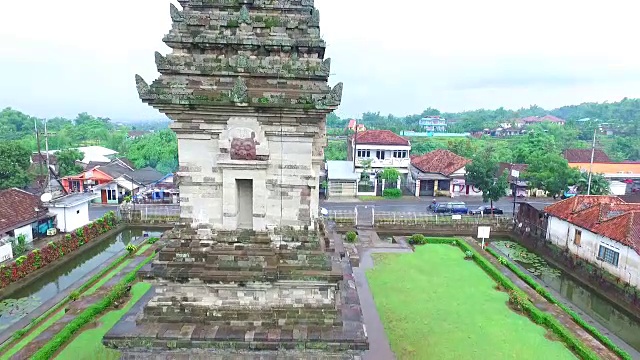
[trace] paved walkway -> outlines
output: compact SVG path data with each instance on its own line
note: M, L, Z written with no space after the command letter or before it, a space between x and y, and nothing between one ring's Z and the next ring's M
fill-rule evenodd
M363 246L360 250L360 266L352 269L355 278L366 328L370 349L363 355L363 360L394 360L395 356L392 351L382 323L379 316L366 276L366 270L374 267L374 262L371 253L409 253L413 250L409 248L403 248L404 244L393 244L381 241L375 231L371 230L359 230L358 232ZM372 246L376 248L369 248Z
M481 247L474 239L468 237L463 239L497 268L501 273L507 277L517 286L526 293L529 298L537 308L553 316L576 336L580 340L596 352L601 359L612 360L620 359L617 355L607 348L577 324L573 320L566 312L559 307L549 302L545 299L509 269L504 266L493 256L487 253Z

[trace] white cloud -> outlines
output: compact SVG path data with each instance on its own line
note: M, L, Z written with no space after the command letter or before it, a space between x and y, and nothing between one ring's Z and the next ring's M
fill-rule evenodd
M405 1L393 3L380 0L315 0L321 14L322 33L328 44L327 56L332 57L332 83L342 81L346 84L340 115L356 116L365 111L401 114L416 113L430 106L450 111L478 108L518 107L536 104L546 107L589 101L617 100L625 96L640 97L640 53L635 45L639 4L630 0L620 0L607 3L597 2L540 0L528 3L500 0ZM157 118L161 115L137 99L133 78L137 72L149 81L156 79L153 51L169 52L161 40L170 28L169 1L147 0L126 1L122 0L100 1L68 0L63 3L46 0L33 0L29 2L8 2L2 6L4 16L0 26L0 107L11 106L38 116L72 116L83 111L118 119Z

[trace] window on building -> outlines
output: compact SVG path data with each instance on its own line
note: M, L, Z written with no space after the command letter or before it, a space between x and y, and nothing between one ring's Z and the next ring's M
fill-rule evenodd
M394 158L398 158L403 159L408 157L408 151L406 150L394 150L393 152L393 156Z
M384 160L385 159L386 151L382 150L377 150L376 153L376 158L380 160Z
M370 158L370 150L357 150L357 157L360 158Z
M117 191L115 190L107 190L107 200L112 201L117 201Z
M575 245L580 246L581 244L581 237L582 233L581 230L575 230L574 243Z
M603 245L600 245L599 249L598 258L598 259L606 262L612 265L617 267L618 266L619 258L619 252L615 251L615 250L610 248Z

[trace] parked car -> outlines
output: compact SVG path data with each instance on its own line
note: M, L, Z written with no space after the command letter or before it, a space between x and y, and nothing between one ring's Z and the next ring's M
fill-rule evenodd
M468 208L464 202L450 202L446 203L438 203L434 211L435 213L446 214L468 214Z
M505 214L503 210L494 206L492 212L492 210L491 206L482 206L478 208L470 210L468 214L475 215L489 215L493 214L496 215L500 215Z

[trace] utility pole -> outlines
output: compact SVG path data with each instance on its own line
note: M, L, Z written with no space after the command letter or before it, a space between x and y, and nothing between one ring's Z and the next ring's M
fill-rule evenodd
M47 192L51 194L51 180L50 171L51 173L50 164L50 160L48 142L47 121L47 119L44 120L45 143L46 158L47 174L46 180L47 182Z
M41 152L40 141L38 128L37 119L34 119L34 125L36 140L38 154L37 158L39 163L40 171L40 176L44 175L43 174L42 161L43 160ZM42 187L43 192L45 190L45 186ZM48 172L48 167L47 170Z
M353 151L352 156L353 154L353 158L354 172L356 168L357 146L357 142L358 128L357 119L355 119L354 123L355 129L355 133L353 139Z
M590 195L591 190L592 176L593 165L595 152L596 141L597 127L594 131L593 141L592 148L591 156L589 173L588 180L588 184L587 195Z

